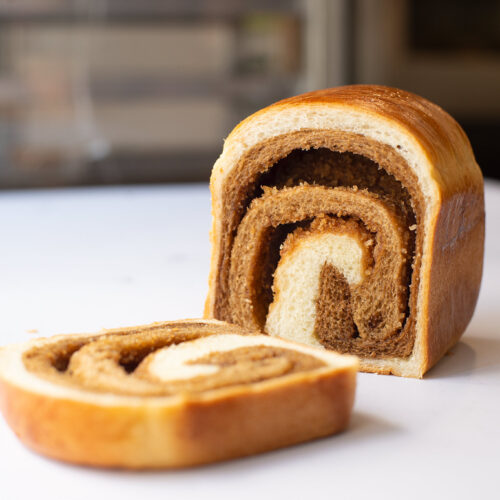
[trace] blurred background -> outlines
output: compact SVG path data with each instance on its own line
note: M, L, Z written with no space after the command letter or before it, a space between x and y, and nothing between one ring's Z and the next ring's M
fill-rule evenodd
M471 139L479 163L487 176L500 178L500 168L496 159L500 132L500 0L287 0L0 0L0 187L7 188L82 185L201 181L208 180L213 162L221 151L224 136L245 116L277 100L300 92L350 83L380 83L411 90L439 104L457 118Z

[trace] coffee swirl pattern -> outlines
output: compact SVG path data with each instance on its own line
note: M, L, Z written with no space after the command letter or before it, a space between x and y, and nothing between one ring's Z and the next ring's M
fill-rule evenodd
M310 355L287 348L281 343L236 327L221 326L216 324L192 323L159 325L120 333L107 333L96 336L80 336L59 337L41 347L34 347L23 354L23 361L29 372L55 383L99 393L110 393L129 396L170 396L185 393L197 393L239 385L255 383L300 372L314 370L325 366L321 360Z

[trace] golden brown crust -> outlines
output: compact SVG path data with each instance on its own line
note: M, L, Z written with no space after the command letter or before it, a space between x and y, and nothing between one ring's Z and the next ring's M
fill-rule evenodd
M221 223L223 193L227 192L230 175L240 159L252 149L258 152L259 144L280 134L293 134L305 129L326 129L325 124L331 123L332 130L365 135L369 140L380 140L380 144L405 157L410 166L408 173L416 177L417 181L405 186L410 190L420 190L423 196L422 219L426 235L420 243L422 248L422 263L417 276L418 302L414 307L416 311L416 343L412 356L404 362L396 358L385 360L361 360L361 368L366 371L420 377L459 339L472 316L478 295L481 277L484 246L484 213L483 180L466 135L453 118L436 105L411 93L387 87L368 85L355 85L313 92L280 101L254 114L239 124L226 140L223 153L214 167L211 180L213 224L211 238L213 250L205 317L214 317L218 270L223 230Z
M472 317L477 300L482 277L485 229L484 224L484 198L467 193L457 193L456 197L452 197L442 203L436 222L433 245L432 264L428 292L427 329L428 335L424 342L425 348L425 363L423 373L432 367L460 338Z
M108 407L70 400L56 400L23 390L0 380L0 404L7 422L24 444L38 453L57 459L78 464L105 467L136 468L174 468L198 465L268 451L339 432L347 426L352 406L355 383L355 371L344 369L334 375L326 374L310 379L306 378L287 387L278 387L258 393L234 394L212 400L192 400L180 406L150 408L146 406L126 407L114 406Z
M173 468L191 466L262 452L339 432L346 427L353 403L357 363L352 358L336 356L329 358L319 357L323 361L330 359L317 368L249 385L240 385L197 393L184 393L169 397L136 397L98 393L55 384L44 379L33 381L33 374L5 368L8 364L18 367L19 356L33 345L44 345L45 340L33 342L23 349L17 346L0 349L0 408L7 422L22 442L33 450L53 458L84 465L127 468ZM302 352L302 347L286 342L287 348ZM314 355L316 351L310 348L306 353ZM233 332L235 327L227 325L229 332ZM123 334L123 330L114 330L114 334ZM217 322L217 328L225 324Z

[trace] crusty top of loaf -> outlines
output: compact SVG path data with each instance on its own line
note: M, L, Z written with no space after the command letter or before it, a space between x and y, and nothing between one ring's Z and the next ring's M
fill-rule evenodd
M299 106L313 109L323 106L335 107L344 106L356 111L381 118L411 135L422 147L429 162L434 168L431 174L439 186L441 195L446 197L458 191L482 190L482 174L475 160L468 138L458 123L440 107L424 98L407 91L380 85L349 85L310 92L279 101L255 113L241 122L229 135L226 142L230 143L248 130L247 126L252 126L260 116Z

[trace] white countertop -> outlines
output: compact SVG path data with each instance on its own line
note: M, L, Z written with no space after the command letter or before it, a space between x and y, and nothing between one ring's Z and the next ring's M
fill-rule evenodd
M35 455L22 446L0 417L0 498L7 500L23 499L139 499L148 498L185 499L245 499L336 498L340 499L493 498L499 492L500 447L500 184L489 183L486 190L487 212L487 237L485 271L479 303L473 320L461 342L422 380L360 374L355 408L350 429L341 435L254 457L184 471L135 473L97 470L61 464ZM128 187L8 192L0 193L1 258L0 263L0 344L22 341L38 335L84 331L201 315L207 285L210 212L208 186Z

